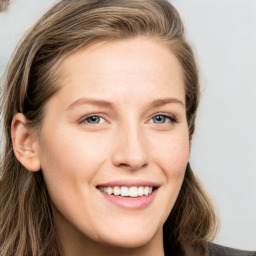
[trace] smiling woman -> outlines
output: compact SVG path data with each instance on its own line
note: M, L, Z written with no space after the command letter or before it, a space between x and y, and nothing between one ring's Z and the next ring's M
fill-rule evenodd
M217 230L217 220L213 206L189 166L190 148L194 127L199 91L197 70L192 52L183 35L183 25L177 12L168 1L160 0L100 0L75 0L60 2L45 14L24 38L16 50L6 74L2 100L3 117L5 132L5 146L1 166L0 197L0 255L7 256L31 255L35 256L120 255L198 255L236 255L237 251L210 244ZM240 251L240 255L256 255Z
M60 242L64 251L69 251L71 256L76 254L68 244L69 238L64 234L69 234L71 225L74 234L77 234L76 243L83 243L85 236L95 241L122 247L137 248L145 246L152 240L162 240L162 227L176 200L182 183L189 155L189 139L185 105L185 97L182 70L177 60L168 48L149 38L137 37L120 41L96 43L65 58L59 66L59 91L49 99L45 107L45 116L40 131L40 138L36 144L38 156L50 197L54 205L53 211L58 236L62 238ZM13 120L14 128L13 133L18 136L19 126L24 125L16 115ZM156 243L151 253L161 251L162 243ZM88 96L90 100L80 100L82 96ZM168 95L176 100L165 100ZM88 242L86 250L91 247ZM42 151L40 145L44 145Z

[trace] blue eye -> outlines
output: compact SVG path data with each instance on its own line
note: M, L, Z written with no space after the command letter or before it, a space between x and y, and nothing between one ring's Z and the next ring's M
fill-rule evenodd
M84 119L87 123L93 124L97 124L101 123L104 119L102 117L98 116L90 116Z
M152 122L158 124L163 124L167 122L175 123L176 121L177 120L173 117L165 115L157 115L152 118Z

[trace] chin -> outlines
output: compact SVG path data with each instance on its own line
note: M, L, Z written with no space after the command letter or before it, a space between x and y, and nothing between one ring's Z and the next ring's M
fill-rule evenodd
M158 232L153 232L149 230L140 230L136 232L136 230L127 230L123 232L119 232L115 234L114 232L111 233L111 237L107 236L101 237L102 240L99 242L102 242L114 247L132 249L132 248L136 248L144 246L152 241L155 237L159 235ZM160 236L162 236L162 231L160 231Z
M130 238L124 238L120 239L120 238L115 240L115 239L108 241L108 244L114 247L130 249L141 247L145 246L147 244L151 241L152 237L150 238L146 237L134 238L128 237Z

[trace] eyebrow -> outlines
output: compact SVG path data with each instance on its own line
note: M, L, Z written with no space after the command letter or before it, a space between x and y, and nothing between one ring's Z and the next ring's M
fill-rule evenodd
M70 109L75 107L79 105L85 104L89 104L97 106L102 107L112 108L113 110L113 104L110 102L104 100L100 100L92 98L87 98L84 97L80 98L75 101L69 105L67 109Z
M155 99L150 105L154 107L156 107L168 104L170 103L174 103L182 105L184 107L185 105L182 101L176 98L170 97L169 98L165 98Z
M114 109L114 107L112 103L108 101L104 100L101 100L93 98L87 98L83 97L76 100L67 107L67 111L69 109L71 109L77 106L85 104L89 104L101 107L105 107L107 108ZM186 105L180 100L176 98L170 97L168 98L161 98L153 100L149 105L149 106L154 107L156 107L172 103L179 104L182 106Z

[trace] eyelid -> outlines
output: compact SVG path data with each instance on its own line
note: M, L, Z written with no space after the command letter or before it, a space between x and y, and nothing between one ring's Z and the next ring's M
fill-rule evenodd
M97 125L103 123L101 122L97 124L92 124L87 122L86 119L94 116L104 119L105 122L107 122L106 117L105 119L104 114L100 113L94 113L86 115L79 119L78 123L80 124L84 124L85 123L89 125Z
M94 116L96 116L100 118L104 119L105 122L108 122L107 118L106 120L106 115L102 113L90 113L92 114L88 114L79 119L78 123L81 124L85 123L89 125L97 125L95 124L91 124L87 122L86 121L87 118ZM152 120L154 117L159 116L164 116L170 119L170 122L175 123L177 123L177 120L176 115L172 114L168 112L158 112L154 114L148 119L148 122ZM100 124L99 122L98 124Z
M159 112L154 114L150 117L149 121L153 119L154 117L159 116L164 116L171 119L169 120L174 123L177 123L177 120L176 115L166 112Z

